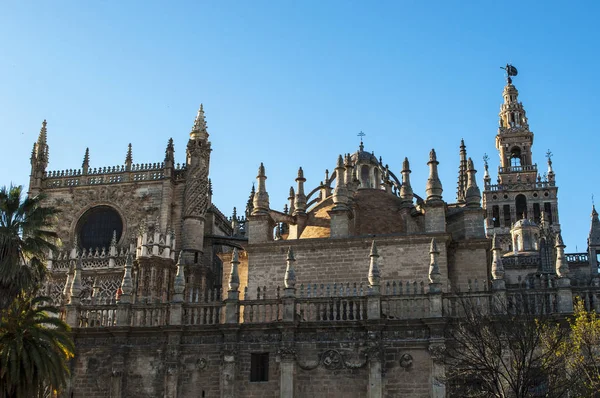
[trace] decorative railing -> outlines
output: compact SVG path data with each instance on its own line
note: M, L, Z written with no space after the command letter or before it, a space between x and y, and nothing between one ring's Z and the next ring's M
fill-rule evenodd
M223 306L223 302L217 302L213 303L187 303L183 305L183 315L182 323L185 325L213 325L222 323L222 318L221 318Z
M566 259L569 264L572 265L577 265L582 264L588 265L589 263L589 257L588 253L571 253L569 254L565 254Z
M169 304L165 303L159 303L161 304L143 305L133 305L131 308L131 326L138 327L151 327L169 325Z
M515 256L511 257L503 257L502 262L505 267L516 267L535 266L539 266L541 263L541 258L538 256Z
M521 166L517 166L499 167L499 173L523 172L533 171L537 171L537 165L525 165Z
M117 306L113 304L111 305L93 305L81 307L78 313L78 323L80 328L103 327L107 327L116 326L116 318Z
M307 284L295 289L276 289L268 293L264 287L256 289L256 295L250 298L247 291L242 301L229 291L227 297L221 297L221 291L217 289L193 294L194 300L185 302L141 303L130 304L107 301L103 304L87 300L66 307L66 319L74 319L69 323L74 327L86 328L119 326L154 327L169 325L202 326L228 323L265 324L284 322L310 323L362 321L369 319L400 320L419 319L435 317L463 317L470 310L482 315L495 313L514 314L546 315L572 312L568 299L581 300L587 310L600 311L600 288L593 286L561 287L545 276L538 281L499 291L479 291L476 281L469 283L467 291L448 293L425 291L424 284L413 282L386 282L379 290L369 285L343 283L329 284ZM76 311L76 320L69 316L70 311ZM564 289L570 289L566 299ZM118 324L118 319L126 324Z
M115 256L110 256L110 249L103 248L89 249L90 250L83 248L80 254L82 262L82 268L85 269L112 268L121 268L124 266L127 255L128 248L124 247L115 248ZM73 259L70 258L70 253L65 250L54 255L51 261L51 269L54 271L66 271L70 269L70 263Z
M487 191L500 191L509 189L513 189L524 183L522 181L517 183L490 184L485 184L484 189ZM555 181L537 181L528 183L532 188L537 189L546 189L550 187L555 187Z
M591 311L593 310L600 314L600 292L598 288L586 287L574 287L572 293L573 300L574 304L577 300L581 301L586 311Z

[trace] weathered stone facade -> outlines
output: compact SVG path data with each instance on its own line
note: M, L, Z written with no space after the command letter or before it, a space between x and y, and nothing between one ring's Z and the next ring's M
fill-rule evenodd
M202 106L190 134L185 165L175 165L172 139L168 142L163 163L135 165L130 146L123 165L93 170L87 150L81 170L47 171L49 151L45 121L33 151L30 195L45 192L48 204L62 209L57 231L66 249L48 256L52 278L46 290L63 308L63 316L73 328L77 349L69 388L63 396L120 397L446 397L443 374L444 328L448 319L457 315L456 302L460 296L472 295L488 306L491 297L501 297L516 303L523 294L540 300L539 312L570 313L574 297L582 297L589 308L598 308L598 253L600 249L600 221L594 208L588 253L565 254L558 221L557 184L548 155L549 171L543 179L532 162L533 137L516 89L509 79L504 91L496 144L502 160L498 184L492 185L486 161L483 193L478 189L475 167L462 141L456 202L445 201L435 149L429 155L429 178L422 198L411 189L409 159L403 161L400 179L381 160L365 150L362 141L357 152L338 156L334 171L319 185L307 190L301 168L284 211L271 209L267 185L267 165L260 164L256 184L243 216L225 217L213 203L209 176L211 148Z

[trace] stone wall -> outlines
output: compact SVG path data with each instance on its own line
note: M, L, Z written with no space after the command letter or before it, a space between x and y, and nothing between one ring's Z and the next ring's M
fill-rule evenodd
M369 254L372 241L376 242L379 254L379 265L382 283L395 280L423 282L427 283L430 260L429 251L432 237L436 237L440 252L439 265L442 276L442 287L447 285L447 261L445 245L449 235L443 234L430 235L347 238L343 240L325 239L307 239L287 241L278 241L253 245L248 248L248 291L255 292L257 287L267 286L267 292L271 292L278 286L282 286L286 267L286 255L288 248L292 247L296 256L295 268L298 288L301 284L314 283L326 283L367 282L367 277L370 259ZM486 263L472 263L481 265Z

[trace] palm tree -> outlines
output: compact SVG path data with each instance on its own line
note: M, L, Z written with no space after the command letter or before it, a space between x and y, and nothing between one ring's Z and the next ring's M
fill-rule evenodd
M66 380L69 375L68 360L74 356L74 344L70 334L70 329L68 325L57 317L58 308L45 304L52 301L46 297L32 298L20 293L7 309L0 312L0 398L17 397L31 397L42 396L48 389L57 390L66 385Z
M0 188L0 309L6 308L22 289L35 291L42 283L46 270L44 262L46 253L56 248L54 244L58 235L51 229L58 210L52 207L46 207L42 205L44 197L40 195L22 200L22 186L11 186L10 188L4 187Z

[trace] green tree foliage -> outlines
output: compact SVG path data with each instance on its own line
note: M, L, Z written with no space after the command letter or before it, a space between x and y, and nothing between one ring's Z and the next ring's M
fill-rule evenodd
M595 311L586 311L582 300L576 300L573 317L569 321L569 338L560 340L560 344L556 347L557 336L550 332L545 340L545 351L552 353L564 363L566 371L575 382L571 389L571 397L600 397L600 319Z
M74 356L74 346L68 325L56 316L58 311L56 307L45 304L51 299L43 297L31 298L21 294L11 303L8 309L1 312L0 325L0 397L37 397L49 387L54 391L65 385L69 373L68 360Z
M0 398L14 397L19 398L42 396L49 391L55 391L64 386L69 375L68 361L74 355L74 345L68 325L57 317L59 310L50 304L50 299L43 297L37 297L46 275L45 259L48 252L55 249L57 235L52 229L57 210L51 207L43 207L43 196L22 199L22 187L0 188Z
M0 187L0 309L7 308L22 289L34 293L41 284L45 275L45 255L51 250L55 250L56 234L51 228L58 212L55 208L42 206L44 196L40 195L22 200L22 186L12 187Z

